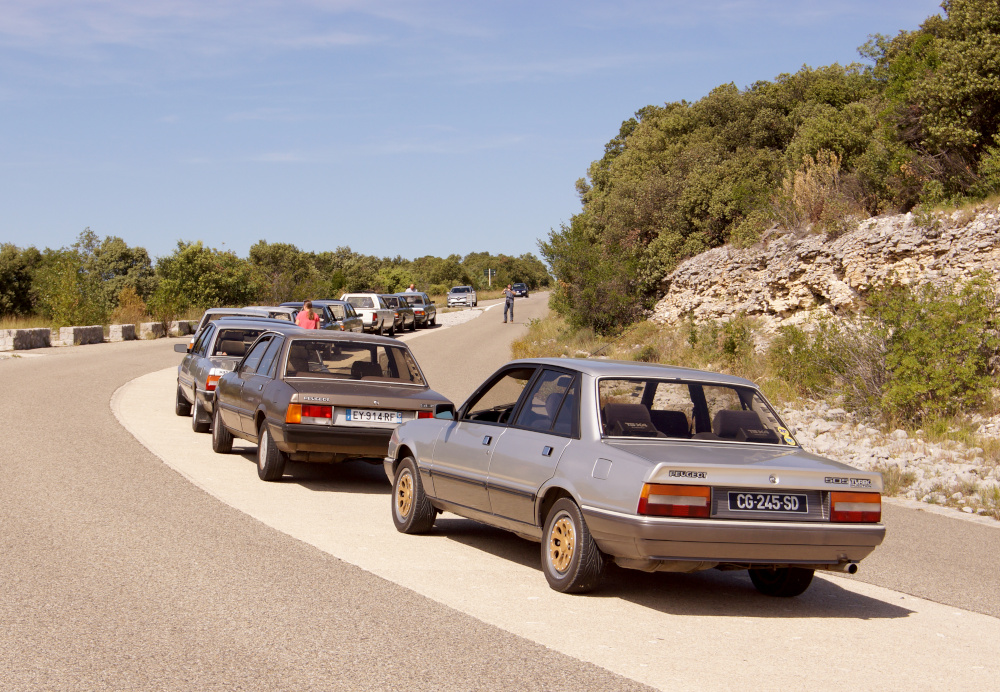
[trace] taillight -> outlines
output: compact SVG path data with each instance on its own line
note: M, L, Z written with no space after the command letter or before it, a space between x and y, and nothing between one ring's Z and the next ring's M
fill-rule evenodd
M206 391L214 391L221 376L215 375L208 375L206 382Z
M879 522L881 517L881 497L879 493L852 492L830 492L830 521L835 522L872 523Z
M333 406L313 405L290 404L286 413L286 423L303 424L326 424L332 420Z
M433 412L429 411L417 411L417 419L429 419L433 418Z
M642 515L651 515L681 517L693 517L708 518L710 514L710 502L711 492L709 486L666 485L646 483L643 487L637 511Z

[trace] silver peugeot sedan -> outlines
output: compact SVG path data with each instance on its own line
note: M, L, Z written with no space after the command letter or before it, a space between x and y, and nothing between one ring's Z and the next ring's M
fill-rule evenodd
M438 406L433 418L405 423L393 432L383 467L393 485L391 516L399 532L418 533L431 530L437 514L446 510L541 542L541 568L553 590L582 593L598 586L607 562L643 571L747 570L756 589L771 596L797 596L810 585L815 570L855 573L858 563L882 542L885 530L881 522L882 475L863 471L805 452L754 383L738 377L671 366L620 361L552 358L511 361L485 381L461 407Z

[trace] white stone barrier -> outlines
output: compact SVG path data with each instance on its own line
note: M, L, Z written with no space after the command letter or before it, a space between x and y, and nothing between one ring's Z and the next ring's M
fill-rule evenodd
M0 351L21 350L49 347L51 343L51 331L47 328L34 328L32 329L8 329L0 330Z
M102 325L92 325L88 326L73 326L60 328L59 333L59 339L65 345L82 345L98 343L102 343L104 339L104 329Z
M165 336L165 332L163 324L160 322L149 322L139 324L140 329L139 338L144 340L161 338Z
M109 326L109 341L113 342L117 342L136 339L136 328L134 324L115 324Z

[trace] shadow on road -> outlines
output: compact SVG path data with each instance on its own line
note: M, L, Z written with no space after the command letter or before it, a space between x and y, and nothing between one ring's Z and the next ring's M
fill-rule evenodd
M708 570L690 574L668 573L647 573L620 568L613 564L608 567L602 587L585 598L618 598L668 614L766 618L841 618L864 619L904 618L913 613L909 609L852 592L818 576L803 595L790 599L769 597L759 594L753 586L746 571L728 571ZM508 532L483 525L471 520L450 517L437 519L433 531L457 542L536 570L538 580L545 582L540 566L540 545L518 537Z
M350 461L339 463L316 463L290 462L286 465L284 477L277 483L295 483L309 490L317 492L330 492L373 495L388 495L391 491L391 486L386 477L381 464L373 464L361 461ZM257 462L257 447L235 449L233 450L255 467ZM247 472L256 473L256 468L250 468Z

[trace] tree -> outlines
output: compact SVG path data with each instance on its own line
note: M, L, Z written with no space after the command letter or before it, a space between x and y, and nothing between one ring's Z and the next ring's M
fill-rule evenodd
M15 315L28 315L32 310L32 273L42 259L40 253L33 247L21 250L11 243L2 243L0 247L0 316Z
M240 258L231 251L221 251L204 247L201 241L195 242L178 241L177 247L172 254L158 259L156 266L159 283L150 305L161 317L174 316L190 308L206 309L210 307L240 306L255 302L261 290L259 275L247 261Z

